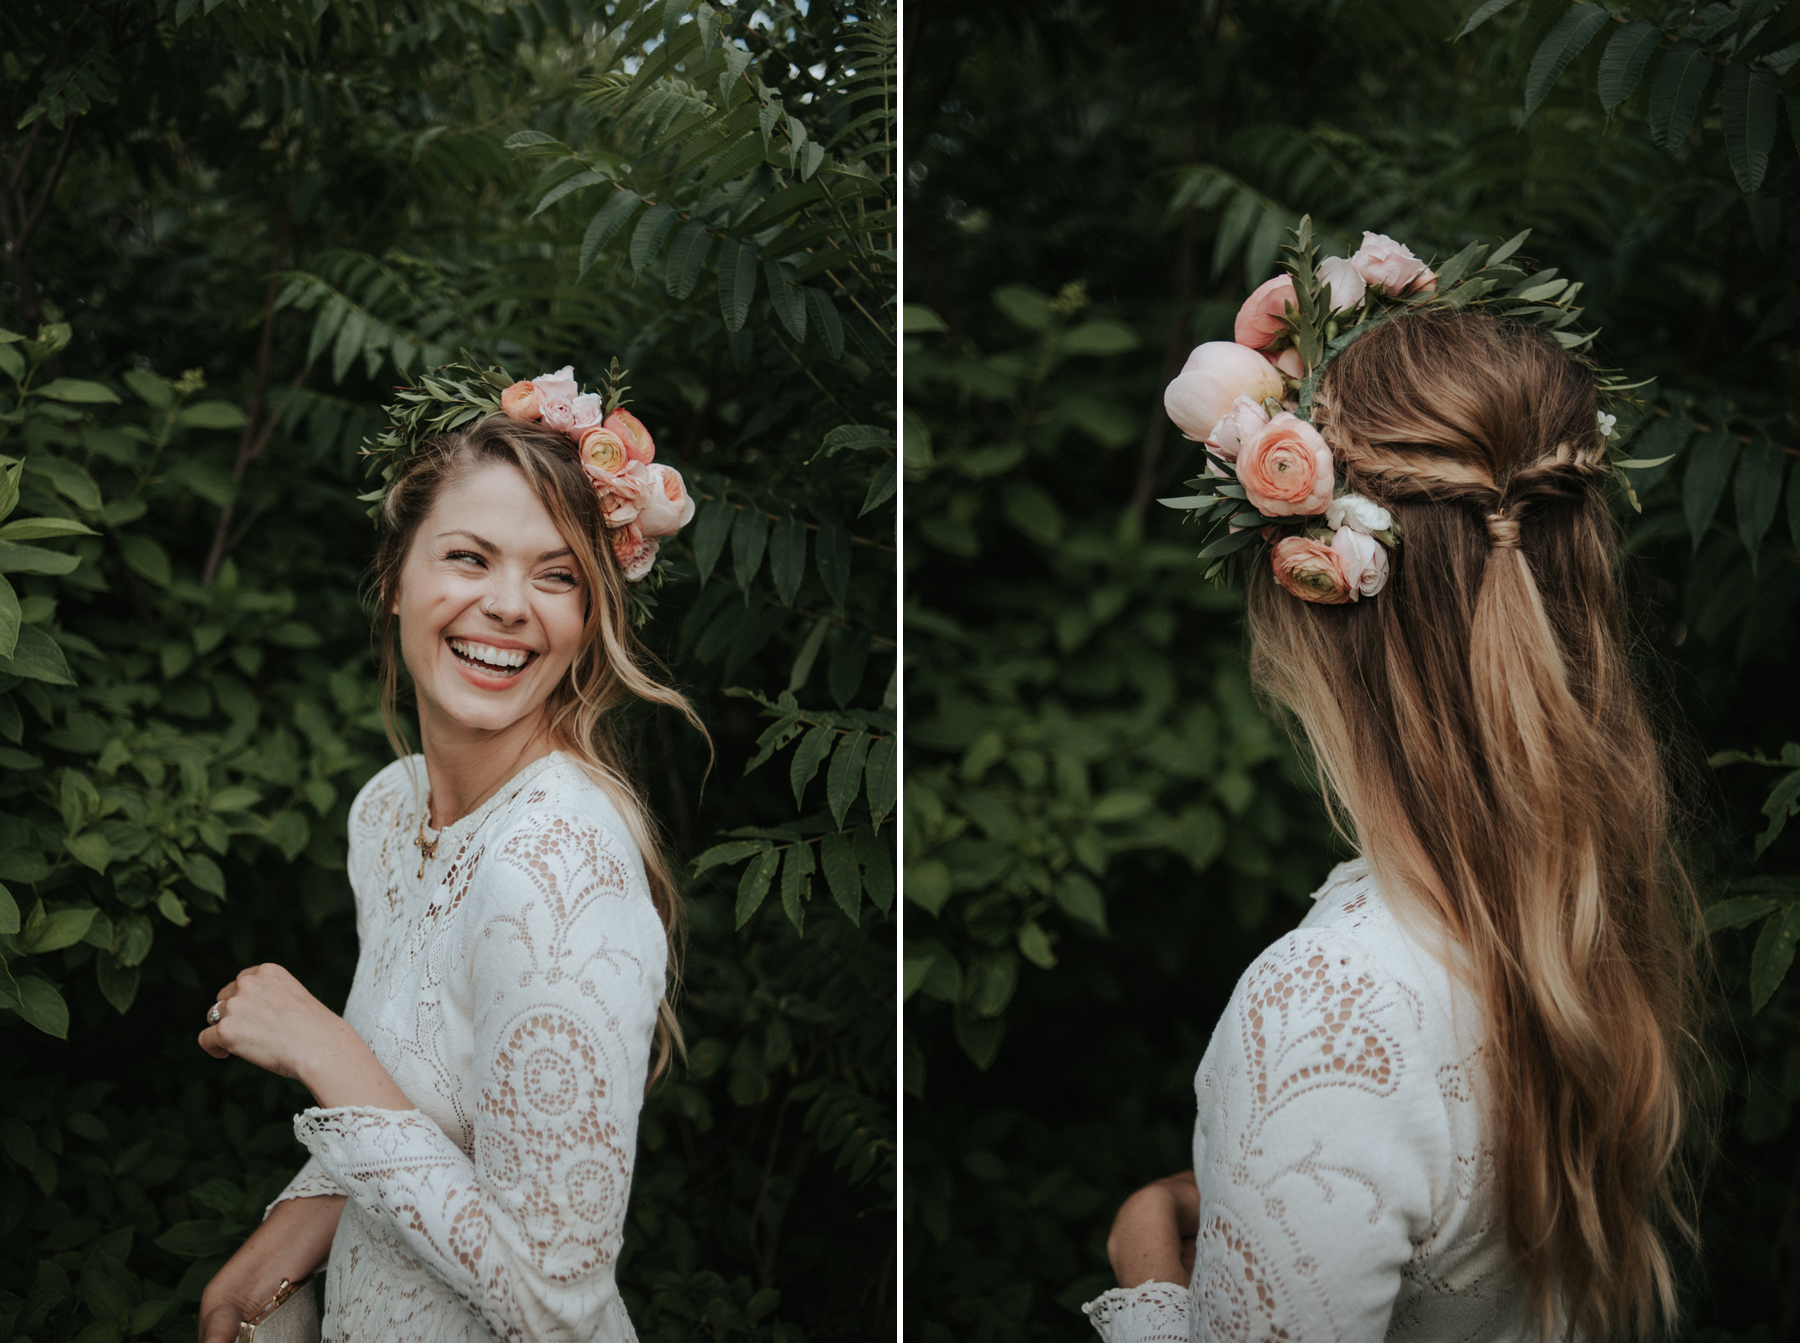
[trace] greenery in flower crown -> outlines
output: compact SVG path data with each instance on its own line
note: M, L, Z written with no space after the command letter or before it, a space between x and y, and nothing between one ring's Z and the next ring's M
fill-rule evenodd
M420 378L419 384L400 387L396 399L383 405L388 427L362 441L358 454L368 461L367 474L380 476L381 486L358 496L359 501L371 502L370 518L379 517L380 504L402 464L425 440L458 428L477 419L502 411L500 393L519 380L499 366L478 367L466 350L461 361L436 368ZM603 377L605 416L627 404L627 372L614 357Z
M1495 248L1473 242L1440 265L1427 263L1437 282L1429 293L1391 294L1372 284L1350 309L1332 312L1329 287L1318 279L1319 257L1309 214L1303 217L1280 250L1280 266L1292 279L1297 303L1286 312L1288 334L1269 348L1276 349L1292 344L1307 368L1289 405L1300 418L1311 423L1313 402L1324 370L1345 349L1386 320L1411 312L1479 308L1497 316L1538 322L1565 351L1591 369L1601 405L1632 401L1628 393L1653 381L1627 382L1619 370L1600 367L1589 353L1599 330L1582 330L1577 323L1584 309L1574 305L1583 284L1560 277L1555 268L1531 272L1513 260L1532 230L1526 229ZM1191 513L1207 539L1198 557L1215 561L1205 572L1207 580L1218 576L1229 559L1260 541L1262 527L1311 523L1312 518L1264 516L1249 504L1233 464L1203 445L1204 460L1225 474L1199 476L1184 483L1205 493L1159 500L1163 505ZM1633 509L1642 511L1627 471L1663 465L1669 457L1638 460L1623 455L1611 463ZM1270 416L1287 407L1271 398L1263 406ZM1396 538L1385 533L1380 537L1391 546Z

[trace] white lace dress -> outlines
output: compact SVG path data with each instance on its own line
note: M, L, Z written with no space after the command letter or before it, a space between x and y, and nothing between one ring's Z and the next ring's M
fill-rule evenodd
M1491 1142L1484 1128L1481 1016L1478 1005L1443 965L1397 923L1360 859L1334 869L1299 928L1270 946L1240 979L1195 1077L1198 1108L1193 1157L1200 1193L1200 1226L1191 1286L1156 1283L1110 1291L1082 1307L1107 1343L1239 1343L1404 1340L1408 1343L1497 1343L1528 1339L1525 1289L1506 1254Z
M323 1326L326 1343L479 1340L635 1340L615 1282L653 1028L664 985L666 942L635 844L613 804L570 758L558 752L527 766L484 805L439 833L434 857L425 860L416 841L426 788L422 757L394 763L367 784L352 806L348 849L361 953L344 1014L417 1109L314 1108L296 1117L294 1130L312 1157L279 1198L348 1194L328 1264Z

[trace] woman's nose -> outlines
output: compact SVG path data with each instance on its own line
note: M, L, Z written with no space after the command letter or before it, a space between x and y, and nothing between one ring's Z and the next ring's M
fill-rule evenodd
M497 577L482 608L486 615L502 624L515 624L525 619L528 613L527 583L522 579L515 581Z

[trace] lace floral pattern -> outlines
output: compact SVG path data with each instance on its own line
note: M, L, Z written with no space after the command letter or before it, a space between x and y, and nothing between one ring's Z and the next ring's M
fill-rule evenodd
M1361 861L1334 870L1300 928L1270 946L1242 977L1215 1031L1196 1077L1195 1167L1201 1210L1194 1274L1177 1322L1171 1289L1108 1294L1086 1308L1098 1332L1110 1343L1158 1343L1169 1338L1231 1341L1390 1340L1481 1343L1526 1339L1523 1285L1507 1260L1481 1100L1483 1062L1478 1009L1445 968L1401 930Z
M403 760L371 781L353 808L351 862L362 951L345 1014L418 1109L402 1112L352 1107L307 1110L294 1127L313 1157L281 1197L340 1191L350 1196L329 1263L323 1330L326 1340L599 1340L624 1343L635 1338L614 1284L653 1026L662 991L666 946L635 847L611 803L566 757L552 756L524 770L493 802L441 832L435 856L423 861L415 842L421 796Z

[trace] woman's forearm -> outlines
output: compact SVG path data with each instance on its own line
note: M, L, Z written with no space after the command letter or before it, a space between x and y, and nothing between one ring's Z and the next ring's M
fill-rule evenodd
M416 1108L350 1024L337 1017L336 1026L313 1046L309 1053L299 1060L299 1080L309 1088L321 1108L332 1108L348 1106L393 1110L411 1110Z
M211 1343L214 1337L236 1339L236 1321L248 1318L275 1294L283 1280L297 1281L320 1269L327 1260L346 1199L342 1194L282 1200L277 1204L207 1285L201 1303L202 1343Z

